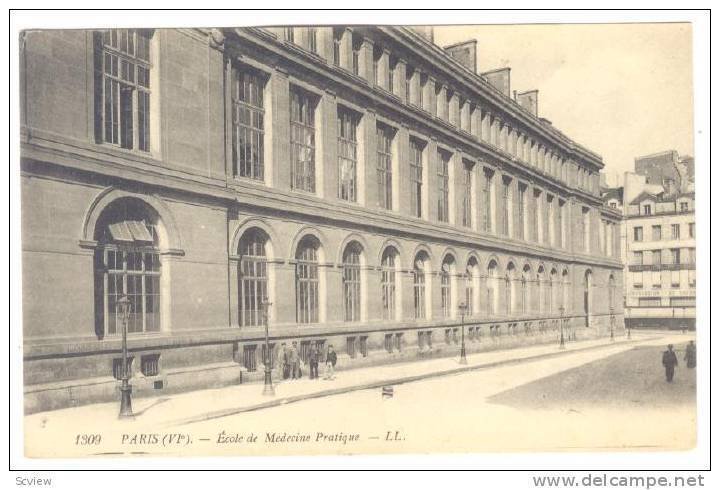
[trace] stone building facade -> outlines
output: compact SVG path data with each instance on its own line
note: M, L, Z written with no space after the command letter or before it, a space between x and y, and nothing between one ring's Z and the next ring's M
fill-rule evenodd
M271 357L281 343L297 341L303 356L310 340L334 345L342 368L457 353L463 324L469 351L557 340L560 317L578 338L606 334L612 313L622 325L622 265L619 259L619 212L602 205L598 175L603 160L537 116L537 91L520 101L509 94L509 70L481 76L418 33L408 28L286 27L281 28L27 31L21 42L22 137L21 142L24 371L27 411L115 398L121 346L116 300L126 295L133 305L128 324L133 386L141 393L209 387L258 379L265 358L262 298L269 299Z

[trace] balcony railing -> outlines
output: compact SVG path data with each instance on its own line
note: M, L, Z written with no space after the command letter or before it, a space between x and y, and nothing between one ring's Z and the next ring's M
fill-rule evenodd
M688 262L690 263L668 264L664 263L660 264L637 264L629 265L628 268L630 272L655 271L664 271L671 270L669 271L679 270L694 270L696 266L695 262Z

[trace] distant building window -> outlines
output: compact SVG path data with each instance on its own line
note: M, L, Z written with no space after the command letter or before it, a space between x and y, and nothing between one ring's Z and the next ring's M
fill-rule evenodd
M350 112L343 109L338 109L338 115L337 119L338 127L338 155L339 173L338 177L339 181L339 198L347 201L354 202L357 200L357 118Z
M638 242L642 242L643 240L643 228L641 227L634 227L633 232L634 241Z
M680 211L682 212L686 212L689 210L689 206L687 202L680 202Z
M260 180L264 179L264 100L263 91L265 80L260 75L242 68L233 68L232 104L233 136L232 140L233 162L233 175Z
M410 170L411 192L411 212L414 217L422 217L423 211L423 163L422 159L423 148L421 142L411 138L410 143Z
M449 222L449 167L450 155L444 151L438 150L437 155L437 179L438 191L437 214L438 221L445 222Z
M688 248L688 263L691 264L695 264L696 262L696 249L694 248Z
M671 264L680 264L680 249L675 248L677 249L670 249L670 256Z
M650 215L651 213L651 205L647 204L645 205L643 205L643 214L646 215Z
M641 251L637 251L633 252L633 254L634 259L633 261L633 265L642 265L643 263L643 252Z
M661 250L653 250L652 253L652 264L655 265L659 265L662 263L661 258Z
M150 152L150 109L151 97L150 76L152 68L150 50L152 31L141 29L111 29L97 34L97 48L99 64L96 68L97 79L96 94L98 105L96 109L98 134L103 142L127 149L137 149L146 152Z
M388 353L392 353L394 344L393 341L393 334L389 333L385 334L384 345L385 349Z
M317 53L317 29L309 26L308 31L308 47L311 52L316 53Z
M652 228L652 240L654 241L658 241L662 240L662 229L661 225L653 225Z
M679 239L680 237L680 225L678 224L672 224L671 227L671 238L675 240Z
M392 179L392 147L393 133L391 129L383 125L377 124L377 165L378 203L381 208L391 210L393 203L392 188L393 184Z
M612 202L608 205L610 205L610 208L615 209L617 208L617 204L616 202Z
M289 42L294 43L294 28L290 27L286 27L284 30L285 34L285 40Z
M647 298L638 298L638 305L641 307L660 307L661 305L661 298L658 298L651 297Z
M695 238L695 223L689 223L688 226L688 234L690 238Z
M291 88L291 109L290 113L291 139L291 182L292 188L309 192L315 192L315 145L314 102L308 94L296 88Z

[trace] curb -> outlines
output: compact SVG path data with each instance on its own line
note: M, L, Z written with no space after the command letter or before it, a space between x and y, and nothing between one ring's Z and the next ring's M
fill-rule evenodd
M161 425L163 427L170 427L201 422L247 412L270 408L306 400L374 388L379 388L389 384L394 385L404 384L426 379L439 377L502 366L557 357L567 354L605 348L620 345L630 345L651 340L656 337L650 337L641 339L632 339L621 344L613 343L581 347L576 349L545 353L535 355L527 357L500 360L428 373L366 382L361 384L336 388L325 389L314 392L274 399L267 402L259 403L242 407L229 408L175 420Z

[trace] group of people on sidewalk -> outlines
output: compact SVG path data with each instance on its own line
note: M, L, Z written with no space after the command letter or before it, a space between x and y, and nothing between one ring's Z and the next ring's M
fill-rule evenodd
M676 353L673 349L673 345L669 344L666 351L663 352L662 363L665 369L666 381L669 383L673 381L676 366L678 366L678 361ZM691 340L685 349L684 361L686 361L687 369L694 369L696 366L696 344Z
M285 343L282 343L278 351L276 359L276 367L282 372L282 379L300 379L303 374L303 369L305 365L298 349L297 342L293 341L290 347L287 347ZM315 341L311 341L306 356L310 379L319 379L319 366L322 355L321 349ZM337 355L332 345L329 345L325 356L325 364L324 379L329 380L335 379L335 368L337 361Z

